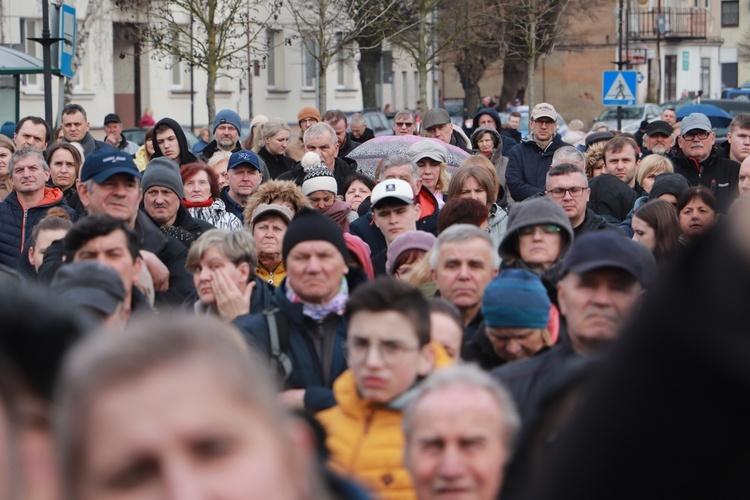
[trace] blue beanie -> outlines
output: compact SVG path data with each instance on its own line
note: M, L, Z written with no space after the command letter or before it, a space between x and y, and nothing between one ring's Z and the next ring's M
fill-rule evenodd
M529 271L521 269L509 269L501 272L486 288L483 296L482 307L482 313L487 327L508 328L545 328L548 324L550 309L550 300L540 278L535 274Z
M238 133L241 133L241 119L239 115L235 112L229 109L225 109L218 112L215 116L212 133L216 133L215 132L219 125L224 124L228 124L232 125L236 128Z

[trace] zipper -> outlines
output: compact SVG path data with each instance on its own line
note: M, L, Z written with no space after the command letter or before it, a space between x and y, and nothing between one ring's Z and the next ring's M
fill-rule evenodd
M28 209L24 209L24 214L22 226L21 242L20 247L20 252L23 253L25 238L25 232L27 220L28 213Z

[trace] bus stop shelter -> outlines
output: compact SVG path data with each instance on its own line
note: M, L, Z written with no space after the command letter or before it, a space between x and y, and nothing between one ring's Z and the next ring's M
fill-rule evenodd
M43 74L43 61L20 51L7 47L0 46L0 124L9 121L17 123L20 118L20 91L21 75L38 74Z

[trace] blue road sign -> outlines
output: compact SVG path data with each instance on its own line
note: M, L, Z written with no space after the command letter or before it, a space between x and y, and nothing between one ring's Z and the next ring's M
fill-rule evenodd
M603 71L602 102L604 106L615 106L632 105L636 103L636 89L637 71Z
M60 30L58 35L62 40L58 42L59 58L59 65L60 73L69 78L73 78L74 74L73 65L73 59L75 54L76 40L76 9L69 5L62 4L61 8L60 17Z

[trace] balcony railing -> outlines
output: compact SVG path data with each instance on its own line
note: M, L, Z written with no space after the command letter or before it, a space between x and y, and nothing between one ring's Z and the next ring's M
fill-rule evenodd
M657 40L657 34L661 30L660 38L664 40L697 39L705 39L707 31L707 10L700 8L677 9L673 8L663 8L660 14L657 9L649 8L630 10L628 16L628 37L632 40Z

